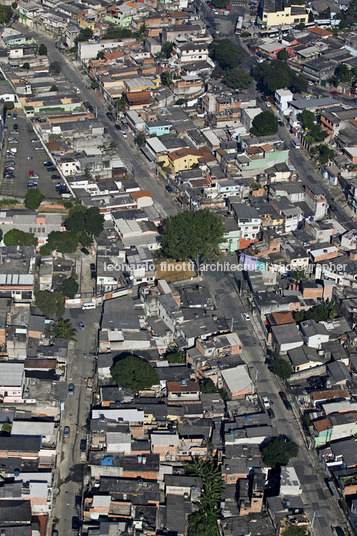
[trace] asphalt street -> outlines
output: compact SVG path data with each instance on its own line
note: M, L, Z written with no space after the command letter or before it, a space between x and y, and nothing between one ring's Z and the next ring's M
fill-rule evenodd
M76 342L72 343L68 358L66 378L68 383L74 383L74 394L67 397L61 419L61 427L60 442L54 486L54 493L55 499L52 520L52 528L58 530L60 535L67 535L71 534L72 519L75 515L81 518L80 508L76 505L76 497L82 496L83 481L86 465L81 459L80 446L80 440L86 438L87 431L86 427L90 410L92 395L92 390L88 390L85 378L93 377L95 363L97 330L99 323L101 308L84 311L80 309L67 310L66 315L77 329ZM65 426L70 426L70 434L68 438L63 438L63 430ZM80 330L77 325L78 320L86 325L86 330Z
M97 117L102 121L112 139L117 143L117 150L119 155L125 164L129 172L143 190L147 190L151 192L155 200L155 204L161 215L165 218L178 212L178 208L175 202L163 188L147 160L139 149L135 146L131 137L125 138L115 129L114 125L105 114L108 110L98 93L88 87L89 79L87 75L83 75L79 72L78 67L74 66L56 47L54 41L41 34L41 41L46 45L51 61L58 61L61 65L62 74L66 77L71 86L75 86L79 88L81 97L84 102L88 101L93 107L96 112ZM26 35L34 36L39 35L32 31L24 32L23 27L15 24L12 26Z
M341 512L321 478L321 465L314 451L310 451L306 448L298 422L293 412L286 409L282 402L278 393L284 388L270 371L265 363L266 355L264 338L252 313L248 311L253 321L245 321L242 314L248 310L246 305L242 303L237 291L236 277L240 278L241 274L237 273L206 272L202 281L207 284L214 299L219 313L223 314L230 324L233 320L234 328L241 340L243 348L243 360L247 363L251 377L259 394L268 396L275 415L271 425L277 429L277 435L287 436L299 444L299 457L291 461L301 481L303 490L303 499L306 513L311 523L315 536L326 536L329 532L332 525L344 524ZM232 263L237 263L236 259L232 258Z

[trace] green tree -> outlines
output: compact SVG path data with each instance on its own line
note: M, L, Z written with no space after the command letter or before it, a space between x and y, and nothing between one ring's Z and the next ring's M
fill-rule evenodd
M284 380L288 379L291 376L292 372L291 364L284 359L279 356L274 356L271 361L270 364L270 369L275 375Z
M296 26L297 29L301 31L304 30L305 26L306 25L302 22L300 23Z
M289 54L287 50L285 49L281 49L277 54L277 59L282 61L286 61L289 57Z
M61 290L62 294L71 299L73 299L77 293L78 291L79 286L77 282L74 278L73 276L72 276L62 281Z
M234 89L245 89L249 88L253 81L250 75L245 71L241 69L237 68L233 68L226 71L223 80L226 85Z
M106 39L119 39L130 38L135 37L135 34L130 30L126 28L123 28L115 26L109 26L104 35L105 40Z
M161 237L162 252L168 258L183 261L190 260L194 262L198 271L200 272L200 264L209 261L216 259L220 254L219 245L224 239L225 228L221 217L206 210L188 211L169 217L166 221Z
M283 531L282 536L306 536L307 534L307 528L291 525Z
M138 147L142 147L145 144L146 140L145 134L141 132L136 133L135 142Z
M115 102L115 106L118 112L124 112L126 107L127 102L125 96L123 95L122 94L121 98L116 100Z
M226 7L229 3L229 0L212 0L212 4L218 9L226 9Z
M99 51L97 54L97 55L96 59L99 60L105 59L105 52L103 51Z
M50 92L57 92L58 90L58 89L57 85L52 85L50 89Z
M73 233L77 233L80 231L85 230L85 213L81 211L77 211L72 215L68 217L65 221L65 227L69 230L75 232Z
M214 393L218 392L217 386L214 383L210 378L205 378L200 384L200 391L203 393Z
M268 111L263 111L254 118L252 123L252 127L250 132L254 135L259 136L265 136L275 134L278 130L278 120L272 112Z
M3 103L4 105L4 109L7 110L12 110L14 107L14 102L10 101L7 101Z
M32 233L28 233L21 230L16 229L12 229L4 235L4 242L5 246L37 246L38 242L36 236Z
M297 444L283 437L276 437L274 438L269 438L265 444L262 449L263 460L265 465L269 467L274 468L280 465L286 465L293 458L297 457L299 449Z
M38 188L36 188L27 191L24 202L26 208L31 210L35 210L39 207L41 203L44 198L44 196Z
M334 151L328 145L324 144L320 144L317 148L318 149L319 157L319 161L321 165L325 165L331 160L334 158Z
M63 316L65 310L64 303L64 298L63 294L57 291L52 292L48 291L41 291L36 295L35 304L43 313L46 317L51 318L56 317L58 318Z
M278 89L285 88L285 87L290 89L294 92L301 92L306 91L308 84L306 79L292 70L286 62L278 60L274 60L270 62L265 61L262 63L256 65L252 72L254 77L257 82L257 86L259 90L266 94L273 94Z
M38 53L40 56L47 55L47 48L44 44L40 44L38 51Z
M172 72L168 70L161 73L161 81L163 85L169 87L171 84L173 77Z
M242 48L236 46L228 39L215 39L209 46L209 52L210 56L213 60L217 62L220 67L225 70L235 68L239 64L243 62L245 58L245 54Z
M302 269L298 269L291 272L290 271L289 277L295 284L299 284L301 281L306 280L306 274L304 270Z
M22 67L23 69L28 70L30 69L30 64L27 62L25 62Z
M96 89L98 89L99 85L96 81L92 81L94 82L91 82L91 88L95 90Z
M312 112L308 110L304 110L301 114L300 118L303 128L312 129L314 125L315 118L315 114Z
M13 12L10 6L8 6L0 4L0 24L7 24L10 20L12 16Z
M174 47L174 43L172 42L167 41L162 45L161 52L163 56L164 57L168 59L171 57Z
M55 250L61 253L73 253L77 250L78 244L78 238L77 234L72 231L65 232L57 231L52 231L48 236L47 244L51 251Z
M130 389L134 391L139 391L148 388L150 388L154 385L158 384L159 380L157 373L149 363L133 355L129 355L116 362L116 364L112 367L111 372L112 378L116 383L124 388Z
M352 75L352 71L348 68L348 66L342 63L340 63L335 69L334 74L338 80L340 82L349 83L351 80Z
M61 70L61 65L59 61L55 61L51 63L49 67L49 72L52 74L60 74Z
M87 247L91 246L93 243L93 239L91 235L90 235L85 231L79 231L78 236L79 241L82 246Z
M0 243L2 240L3 236L3 232L0 228Z
M98 236L103 231L104 227L104 216L99 211L98 207L91 207L86 211L85 216L86 232L91 235Z
M166 353L165 357L168 362L172 364L177 363L184 363L185 360L184 355L184 354L181 349L177 348L174 350L170 351L167 353Z
M76 330L69 319L65 320L61 317L54 325L51 331L51 335L56 338L60 338L65 339L69 341L76 340Z
M88 41L88 40L92 39L93 35L94 35L92 30L89 28L82 28L79 33L75 40L75 43Z
M11 434L12 426L13 425L9 422L5 422L2 424L1 431L1 432L6 434L9 435Z

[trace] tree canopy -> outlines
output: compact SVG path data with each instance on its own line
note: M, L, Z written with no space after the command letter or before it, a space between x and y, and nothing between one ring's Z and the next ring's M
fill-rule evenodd
M236 46L228 39L214 39L209 46L209 53L211 58L218 63L219 66L223 69L231 69L235 67L243 61L245 57L245 54L242 48Z
M297 457L299 449L297 444L283 437L275 437L268 439L268 440L262 449L263 460L265 465L269 467L274 468L280 465L286 465L292 458Z
M70 231L66 232L56 231L52 231L48 236L46 247L47 252L49 247L51 251L55 250L61 253L73 253L77 250L78 244L78 238L75 233Z
M113 379L116 383L124 388L130 389L134 391L144 390L142 389L150 388L158 383L159 379L157 373L154 369L148 362L133 355L129 355L119 360L112 366L111 373Z
M310 130L312 127L313 129L315 118L315 114L312 112L308 110L303 110L303 112L301 114L300 118L303 128L306 128Z
M42 44L41 43L38 50L38 54L41 56L42 55L47 55L47 49L46 45Z
M118 27L119 26L112 26L108 27L104 35L104 39L121 39L126 38L135 37L135 33L133 33L130 29Z
M65 310L64 303L64 295L57 291L52 292L48 291L41 291L36 294L35 305L43 312L46 317L51 318L56 317L58 318L63 316Z
M163 71L161 75L161 81L163 85L169 87L172 81L173 76L171 71L167 70L165 71Z
M253 81L249 73L236 67L226 71L223 80L226 85L234 89L245 89L249 88Z
M272 112L268 111L263 111L254 118L252 124L251 133L257 136L263 136L275 134L278 130L278 120Z
M67 297L71 299L73 299L78 291L78 286L79 288L77 281L73 278L75 277L71 276L63 281L61 285L61 292Z
M183 261L192 260L196 265L197 270L201 263L216 259L219 255L219 244L224 241L225 228L221 217L206 210L188 211L169 217L165 224L161 237L162 252L168 258Z
M212 0L212 4L218 9L225 9L226 7L230 2L230 0Z
M69 341L72 340L76 340L76 330L73 326L70 320L68 319L65 320L61 318L54 325L52 330L51 331L51 335L52 335L57 338L61 338L65 339Z
M59 61L55 61L50 64L49 69L50 73L55 74L60 74L61 70L61 65Z
M288 59L289 58L289 54L287 50L285 49L281 49L277 54L277 59L283 61Z
M307 532L305 527L300 527L295 525L291 525L285 529L282 534L282 536L306 536L307 534Z
M38 242L36 236L32 233L28 233L18 229L12 229L4 235L4 244L7 246L37 246Z
M211 378L204 378L200 384L200 391L203 393L214 393L218 392L217 386L214 383Z
M289 362L278 355L274 355L270 363L270 369L275 375L284 380L288 379L291 375L292 374L292 370L291 366Z
M297 323L299 323L305 320L312 319L318 322L324 321L335 318L338 314L336 301L332 300L333 301L327 301L310 309L306 310L296 311L294 314L294 318Z
M76 43L90 40L93 36L94 35L92 30L89 28L81 28L79 33L75 40Z
M7 24L10 20L13 12L10 6L0 4L0 24Z
M39 207L41 203L44 198L44 196L38 188L34 188L27 191L24 202L26 208L30 209L31 210L35 210Z
M258 84L258 89L267 94L273 94L277 89L286 88L290 89L293 92L302 92L307 90L308 84L306 79L292 70L286 62L278 60L274 60L270 62L265 61L256 65L253 70L253 75Z
M90 235L98 236L102 232L104 228L104 217L99 211L98 207L93 207L87 208L82 205L78 205L71 211L68 217L65 221L65 225L67 229L76 233L83 231Z

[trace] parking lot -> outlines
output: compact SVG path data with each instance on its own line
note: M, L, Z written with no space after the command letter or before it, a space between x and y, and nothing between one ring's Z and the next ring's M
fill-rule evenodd
M7 150L16 150L15 154L6 156L6 151L3 151L1 166L1 195L9 197L17 197L22 198L26 195L29 178L29 171L33 175L39 175L32 181L37 181L37 186L45 196L46 199L53 200L59 198L55 187L59 180L51 180L51 175L58 175L57 170L49 171L42 163L50 158L44 148L36 149L42 145L35 134L32 128L31 122L24 117L21 113L15 112L17 116L14 120L13 111L7 114L6 122L7 128L4 139L4 148ZM4 167L15 168L9 172L8 177L4 177ZM18 125L18 131L14 130L14 125ZM7 166L5 164L9 161L13 162ZM10 177L12 171L14 178Z

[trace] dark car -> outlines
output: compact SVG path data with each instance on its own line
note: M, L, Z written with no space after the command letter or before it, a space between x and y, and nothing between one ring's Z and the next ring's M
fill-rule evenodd
M333 528L334 534L336 534L338 536L345 536L345 533L341 527L338 526Z
M51 174L51 179L53 180L57 180L61 178L59 175L53 174L52 176Z
M53 166L53 162L48 160L45 160L43 163L43 165L47 167L49 166Z
M318 376L314 376L312 377L307 379L307 381L309 385L312 389L322 389L325 387L325 383L324 379Z
M92 280L96 280L97 276L97 275L96 271L91 271L91 278Z
M79 530L80 525L79 522L79 518L77 516L73 516L72 519L72 530Z
M74 393L74 384L72 383L71 382L68 386L68 393L69 395L73 395Z
M86 439L81 439L80 444L80 451L82 452L86 452L87 444L87 443Z
M89 251L87 249L83 247L80 251L85 255L87 255L85 256L89 255Z
M93 113L94 111L94 110L93 106L89 105L87 108L87 109L89 113Z
M77 508L81 508L82 503L82 499L80 495L76 495L75 498L75 504Z
M18 124L15 123L13 126L13 129L16 131L18 131L18 127L19 129Z
M166 186L165 187L165 188L168 193L172 193L173 192L172 188L168 185Z
M268 416L272 419L275 418L275 414L273 410L271 409L273 408L269 408L268 410L267 408L267 412Z
M95 264L93 263L90 264L90 269L91 271L95 271L96 269Z
M117 124L116 123L115 128L119 131L121 131L121 126Z
M292 407L289 401L288 400L287 395L282 391L280 391L279 394L280 397L283 402L286 409L288 410L292 410Z
M56 171L56 168L52 166L48 167L47 170L48 172L52 172Z
M106 115L110 121L114 122L115 120L115 118L111 112L107 112Z
M58 536L58 531L57 530L53 530L52 532L52 536Z

